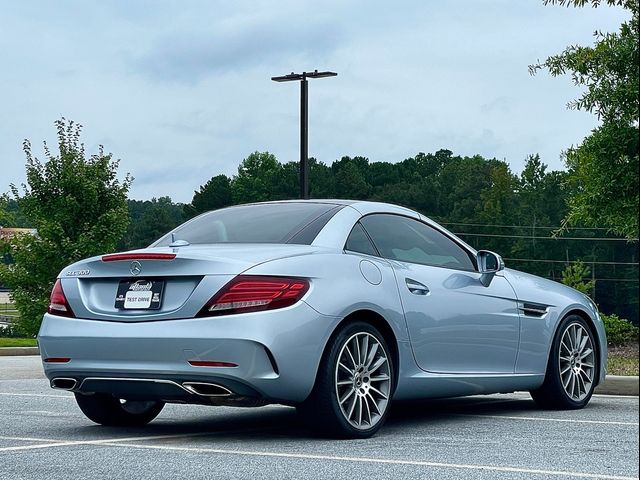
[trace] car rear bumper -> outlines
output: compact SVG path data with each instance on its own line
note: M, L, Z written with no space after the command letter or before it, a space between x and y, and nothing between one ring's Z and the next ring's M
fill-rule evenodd
M184 382L214 383L231 391L234 397L255 397L268 402L296 403L304 400L311 391L325 344L338 321L335 317L321 315L302 301L294 306L278 310L207 318L155 321L131 323L68 318L45 314L38 338L45 374L51 380L58 378L71 378L77 380L74 391L98 391L96 385L103 389L121 389L130 384L137 393L148 391L171 391L183 394L174 400L203 403L201 396L190 396L183 387ZM192 366L189 361L224 362L238 366ZM50 363L45 360L70 358L66 363ZM104 382L84 381L88 379L111 379Z

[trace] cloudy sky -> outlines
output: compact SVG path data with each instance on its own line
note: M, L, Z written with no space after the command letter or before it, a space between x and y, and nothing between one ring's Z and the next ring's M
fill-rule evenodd
M31 139L36 153L41 154L41 141L55 142L53 122L62 115L84 125L83 139L90 154L101 144L121 160L121 170L135 177L130 197L141 199L169 195L176 201L189 202L195 189L216 173L234 174L240 161L253 151L272 151L281 162L298 159L298 85L271 83L270 76L317 68L336 70L340 76L310 82L310 154L328 163L344 155L365 155L373 161L397 161L416 154L446 148L462 155L478 154L507 160L515 172L520 172L525 156L537 152L553 169L562 169L561 150L580 141L597 123L591 114L565 110L566 103L580 93L567 77L554 79L543 73L531 78L526 66L572 44L591 44L593 30L614 31L627 16L623 11L607 7L578 9L542 5L542 0L293 1L93 1L21 2L0 0L0 194L11 183L24 182L23 138Z

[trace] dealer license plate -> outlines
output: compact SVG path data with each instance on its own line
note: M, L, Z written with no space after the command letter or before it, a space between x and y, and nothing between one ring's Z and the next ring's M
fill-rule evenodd
M122 309L134 309L153 310L160 309L165 280L149 280L140 279L136 280L120 281L115 301L115 308Z

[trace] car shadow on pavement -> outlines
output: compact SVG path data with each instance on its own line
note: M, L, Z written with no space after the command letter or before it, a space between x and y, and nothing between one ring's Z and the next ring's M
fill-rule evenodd
M171 414L180 410L175 409L169 414L161 415L153 422L144 427L128 428L115 428L88 424L79 428L77 425L57 429L59 435L78 441L147 437L198 437L204 440L208 438L219 440L250 438L253 443L265 443L278 439L301 439L310 440L315 438L312 432L308 430L294 408L282 406L269 406L261 408L225 408L224 412L217 410L212 414L207 413L209 408L215 409L220 407L206 407L199 410L200 415L192 413L187 417L178 417ZM501 399L494 396L490 398L472 397L404 402L394 402L386 425L399 429L404 425L433 427L456 420L462 422L472 422L476 420L466 416L499 415L509 415L537 410L533 401L523 397L507 397ZM379 434L384 436L384 427Z
M397 401L393 403L390 415L391 419L399 420L403 418L432 420L456 414L490 415L505 414L517 412L535 411L539 409L531 398L520 396L516 397L508 396L501 397L494 395L490 397L475 396L424 400L404 401Z

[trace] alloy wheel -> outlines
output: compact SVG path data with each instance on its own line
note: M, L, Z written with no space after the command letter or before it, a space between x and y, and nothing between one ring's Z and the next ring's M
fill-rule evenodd
M559 353L559 362L560 378L564 389L569 398L575 401L580 401L587 397L591 391L594 379L595 371L595 352L592 339L589 333L583 326L578 323L571 323L565 330L561 338Z
M353 335L345 342L340 351L335 373L335 389L340 409L345 419L354 427L361 430L365 430L373 427L382 419L390 401L391 383L391 373L389 359L382 343L373 335L367 332L360 332Z

